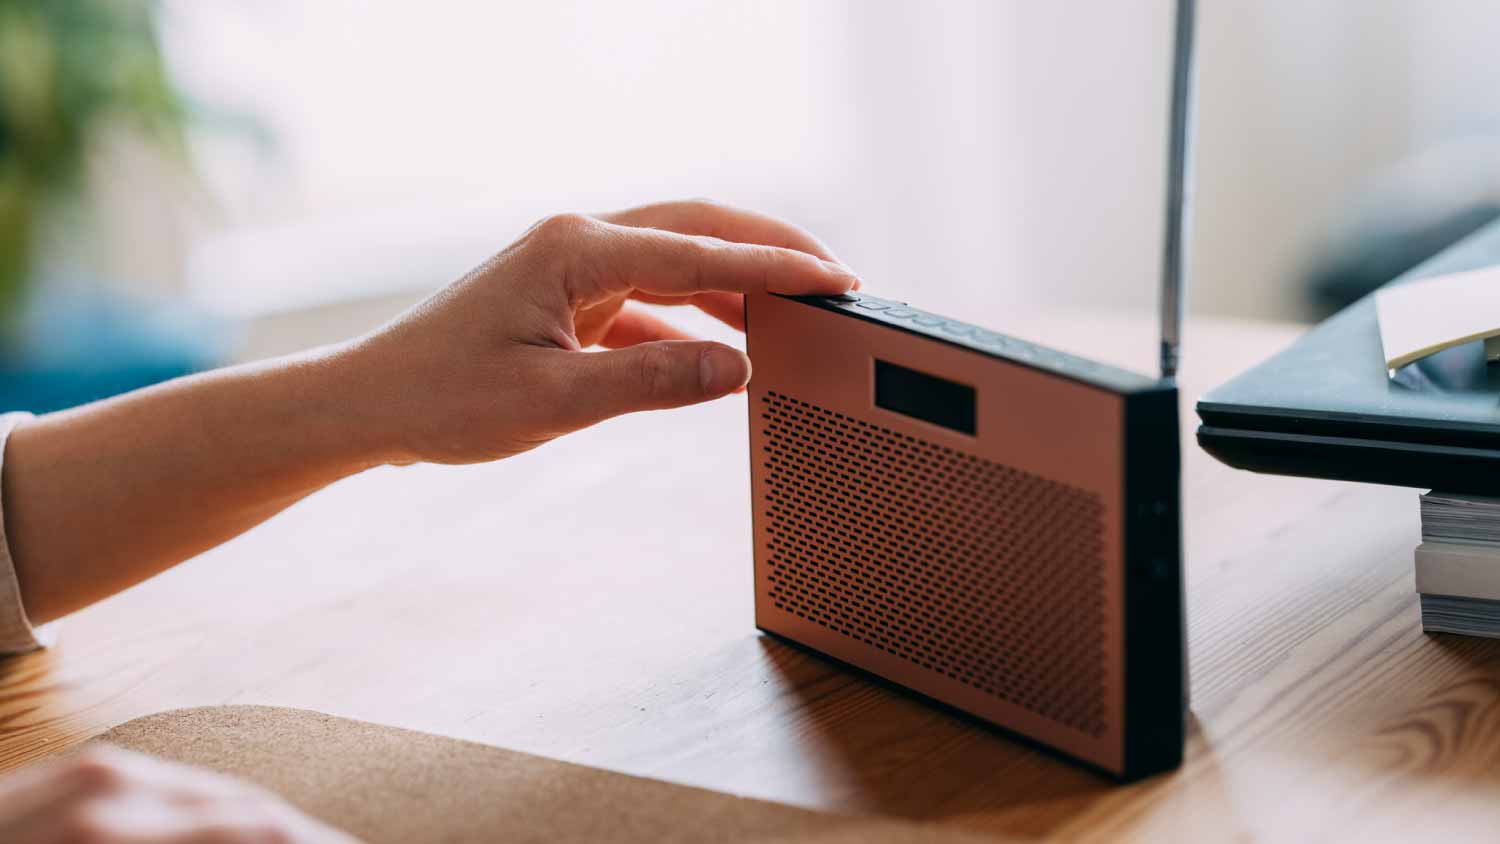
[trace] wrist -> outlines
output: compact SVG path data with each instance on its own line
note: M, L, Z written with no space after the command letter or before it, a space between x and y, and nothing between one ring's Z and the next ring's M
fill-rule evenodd
M312 349L280 362L285 394L295 408L308 443L331 469L345 475L382 465L413 463L404 446L390 399L383 381L360 352L357 341Z

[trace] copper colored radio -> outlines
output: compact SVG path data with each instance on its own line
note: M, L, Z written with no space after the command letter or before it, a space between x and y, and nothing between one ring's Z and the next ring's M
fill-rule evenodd
M748 297L749 350L756 370L749 389L756 621L760 628L1124 777L1135 777L1174 767L1181 757L1184 708L1177 395L1175 385L1063 354L857 292L834 298Z
M1187 696L1182 566L1177 368L1184 281L1194 0L1176 0L1162 247L1160 377L1152 378L1072 356L861 292L831 297L746 296L747 342L754 369L749 394L756 625L761 629L1040 743L1126 780L1176 767L1182 756Z

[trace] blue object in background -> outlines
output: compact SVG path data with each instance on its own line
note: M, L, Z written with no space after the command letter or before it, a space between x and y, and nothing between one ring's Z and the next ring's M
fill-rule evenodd
M71 407L219 365L226 361L237 336L228 322L182 303L129 298L96 290L48 290L44 284L34 294L0 354L0 411L25 410L39 413Z

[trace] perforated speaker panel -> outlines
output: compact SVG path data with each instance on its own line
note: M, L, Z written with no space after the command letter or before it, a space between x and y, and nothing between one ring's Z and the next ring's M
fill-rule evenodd
M1096 738L1106 732L1110 693L1107 665L1102 503L1091 492L1033 475L770 390L761 396L758 409L764 447L762 513L766 530L762 589L777 608Z

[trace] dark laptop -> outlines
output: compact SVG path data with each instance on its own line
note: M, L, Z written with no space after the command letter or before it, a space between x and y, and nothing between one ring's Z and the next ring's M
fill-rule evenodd
M1487 365L1482 342L1451 349L1405 367L1392 378L1385 370L1373 294L1316 326L1285 350L1204 396L1198 403L1198 443L1227 465L1259 472L1356 481L1494 495L1500 493L1500 364ZM1497 221L1397 279L1393 283L1500 263L1500 225Z

